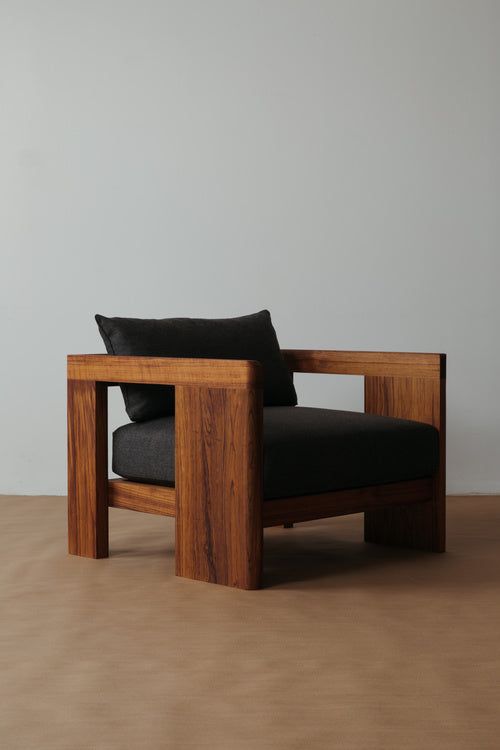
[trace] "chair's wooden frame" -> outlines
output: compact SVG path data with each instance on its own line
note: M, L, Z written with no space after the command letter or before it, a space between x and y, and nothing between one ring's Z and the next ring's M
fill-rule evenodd
M134 357L106 355L69 355L68 360L68 515L69 553L94 558L108 557L108 506L176 517L176 575L250 590L261 586L263 527L359 512L365 512L365 541L443 552L445 548L445 354L284 350L285 359L291 372L363 375L365 379L365 412L411 419L435 425L440 435L440 459L436 475L422 479L262 502L262 377L260 364L252 361ZM176 388L176 488L108 479L107 454L107 386L121 383L168 384Z

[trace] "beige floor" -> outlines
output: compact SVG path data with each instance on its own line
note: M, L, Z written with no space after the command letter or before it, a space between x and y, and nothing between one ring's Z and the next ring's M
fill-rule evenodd
M499 750L500 741L500 498L451 498L449 504L449 553L442 555L397 551L362 544L360 516L304 524L292 530L274 529L266 532L266 588L258 592L244 592L176 578L173 573L173 520L112 509L111 514L111 558L94 561L66 556L64 498L0 497L1 535L0 591L2 603L0 627L0 747L4 750L199 750L298 750L339 748L349 750Z

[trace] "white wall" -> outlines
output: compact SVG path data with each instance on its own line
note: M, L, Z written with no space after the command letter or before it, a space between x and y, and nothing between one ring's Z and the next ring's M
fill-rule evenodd
M500 491L499 303L500 241L500 7L499 1L403 0L245 0L2 0L0 7L0 246L1 257L0 492L65 493L65 353L103 351L92 314L147 316L232 316L270 307L283 346L448 352L449 491ZM361 381L302 375L298 383L305 403L361 408ZM125 419L116 392L113 398L113 424Z

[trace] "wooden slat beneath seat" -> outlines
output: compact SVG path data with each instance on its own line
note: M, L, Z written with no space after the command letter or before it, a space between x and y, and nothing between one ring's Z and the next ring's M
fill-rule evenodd
M264 501L263 506L264 527L314 520L320 518L351 514L379 508L425 502L432 499L433 482L432 477L410 481L303 496ZM108 482L108 506L174 517L176 512L175 488L134 482L127 480L113 479Z
M264 527L311 520L366 511L384 507L426 502L431 500L433 496L433 478L426 478L416 480L311 495L264 501Z
M175 516L175 489L170 487L134 482L127 480L114 479L108 481L108 506L167 516Z

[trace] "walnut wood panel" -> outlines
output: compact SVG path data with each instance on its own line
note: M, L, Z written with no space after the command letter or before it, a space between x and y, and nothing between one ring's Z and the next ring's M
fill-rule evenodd
M74 380L68 380L68 529L69 553L92 558L108 557L107 444L107 390L103 384Z
M439 432L439 465L433 481L433 493L432 502L409 508L398 508L394 507L365 512L365 541L425 549L443 552L445 548L445 472L446 457L445 436L446 429L445 418L445 370L444 355L442 355L442 378L435 380L421 378L365 377L365 412L414 420L433 425Z
M268 500L264 502L264 526L275 526L313 520L321 518L351 514L394 504L405 504L422 503L432 500L433 494L433 478L425 478L417 480L360 488L336 491L325 493L274 500Z
M175 489L170 487L134 482L127 480L112 479L108 484L108 506L167 516L175 517Z
M261 581L263 528L262 515L262 390L226 390L183 386L176 389L176 573L180 576L247 589L259 588Z
M112 383L128 383L186 385L197 385L209 387L240 388L258 387L262 381L262 368L260 363L248 360L198 359L134 356L99 355L68 355L68 378L74 379Z
M444 365L443 355L431 353L360 352L325 350L281 350L289 368L292 372L312 373L341 374L379 376L407 376L434 379L440 379Z

